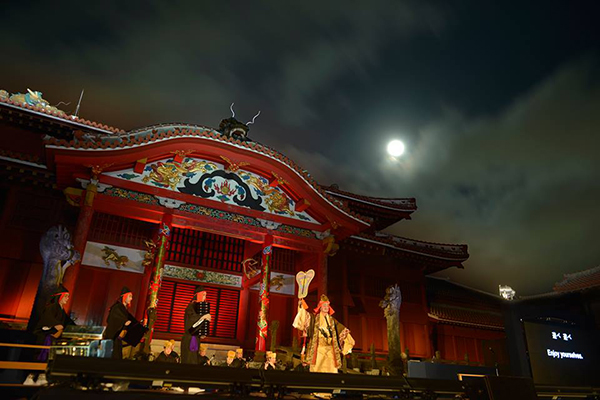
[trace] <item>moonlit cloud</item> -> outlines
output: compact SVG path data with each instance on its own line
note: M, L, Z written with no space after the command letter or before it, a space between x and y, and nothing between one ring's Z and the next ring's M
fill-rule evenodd
M419 208L411 221L404 221L389 229L392 233L429 241L468 244L471 257L464 270L451 269L440 273L466 284L496 293L498 284L509 284L521 295L548 291L561 275L600 264L596 238L600 237L598 203L600 100L597 13L580 5L558 4L541 16L537 6L470 2L455 4L421 1L377 1L363 2L204 2L38 3L13 2L4 6L8 17L0 26L3 41L0 88L14 92L39 89L52 104L71 101L73 110L81 89L86 88L80 114L85 118L128 129L164 122L187 122L217 127L221 119L229 116L229 103L236 102L236 115L249 120L259 110L263 111L249 134L253 139L279 150L303 166L322 184L338 183L342 189L373 196L416 197ZM405 142L406 154L392 162L386 154L386 145L393 138ZM578 29L562 28L565 14Z

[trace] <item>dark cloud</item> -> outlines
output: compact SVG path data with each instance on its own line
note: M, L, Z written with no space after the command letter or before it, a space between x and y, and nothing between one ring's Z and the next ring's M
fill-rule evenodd
M237 117L249 120L259 110L263 111L250 133L254 139L278 149L308 169L321 183L339 183L344 189L379 196L417 197L419 208L412 221L404 221L391 229L393 233L433 241L469 244L471 256L465 271L451 270L443 273L478 288L496 292L496 284L510 284L523 294L545 291L565 273L598 265L599 257L594 240L598 235L598 214L593 206L599 194L597 157L599 116L598 54L599 30L594 18L600 6L549 2L542 14L536 4L486 4L479 2L374 1L366 2L175 2L149 1L88 3L74 2L7 3L3 12L11 16L0 25L3 40L2 87L10 91L41 90L50 102L72 101L65 109L72 111L83 87L86 91L81 110L83 117L127 129L163 122L186 122L215 126L229 114L229 104L235 101ZM387 141L399 137L407 143L407 154L396 163L388 159L384 152Z

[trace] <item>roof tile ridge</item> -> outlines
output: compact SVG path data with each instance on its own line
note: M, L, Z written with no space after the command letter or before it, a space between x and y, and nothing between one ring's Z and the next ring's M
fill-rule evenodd
M14 106L24 110L28 110L37 112L60 119L66 122L76 122L93 127L110 131L116 133L124 133L125 131L121 129L96 122L93 122L73 115L69 115L62 110L54 111L38 105L34 106L13 101L8 98L0 98L0 102Z
M416 239L409 238L383 232L379 231L376 231L374 236L378 238L384 238L389 237L396 238L412 242L417 242L417 243L434 245L438 246L453 247L459 247L467 249L469 245L465 244L442 243L437 242L433 242ZM379 236L378 234L382 235L384 236ZM391 239L394 243L393 239Z

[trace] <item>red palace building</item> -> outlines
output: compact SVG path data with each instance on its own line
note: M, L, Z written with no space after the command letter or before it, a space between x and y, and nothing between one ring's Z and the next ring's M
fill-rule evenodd
M307 171L281 153L248 138L248 126L232 118L224 119L218 129L195 125L165 124L125 131L75 117L49 106L38 91L14 96L0 90L0 161L1 187L0 316L4 325L23 330L29 318L44 264L39 251L40 238L50 227L60 224L68 228L82 261L68 268L63 283L72 292L71 311L79 325L105 325L108 310L125 284L135 294L131 312L142 319L149 304L157 307L154 339L180 338L183 331L183 312L197 284L205 285L214 315L209 342L255 349L257 340L270 342L270 334L276 332L278 345L291 345L295 334L291 324L297 308L295 273L311 269L316 272L307 301L312 306L323 292L330 297L338 319L350 329L356 341L355 352L387 352L386 322L379 304L387 286L397 282L404 296L400 313L402 346L413 359L430 359L438 349L443 360L463 363L466 353L470 363L491 365L509 362L504 358L504 332L499 298L425 276L452 267L462 268L469 256L466 245L436 244L386 234L381 231L418 210L414 198L393 199L369 197L343 191L336 186L320 186ZM271 287L268 293L259 294L261 279ZM485 352L497 348L495 359ZM278 330L268 330L278 320Z

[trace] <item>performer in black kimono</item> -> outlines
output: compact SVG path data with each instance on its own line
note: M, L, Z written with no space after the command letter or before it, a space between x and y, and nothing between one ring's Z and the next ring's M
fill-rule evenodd
M133 315L129 313L128 309L130 306L133 298L133 294L128 288L124 286L118 299L111 307L107 319L107 326L103 335L103 339L109 339L113 341L113 346L112 359L119 359L130 358L132 350L132 346L125 342L124 338L127 332L126 327L133 323L138 323Z
M206 352L208 348L208 344L200 344L200 350L198 360L198 364L204 366L211 365L211 361L208 356L207 358Z
M185 310L184 317L184 334L181 343L181 347L182 363L196 364L200 364L199 356L200 342L209 332L209 322L211 321L210 306L206 299L206 292L203 286L196 286L194 293L194 297Z
M164 349L155 360L156 362L179 363L180 359L179 355L173 350L175 344L175 340L169 340L164 344Z
M267 370L273 370L277 369L276 363L277 365L276 353L271 351L267 351L266 354L266 361L264 365L264 369Z
M67 289L63 286L59 285L50 298L42 313L41 317L34 329L33 333L36 335L36 342L41 345L51 346L53 339L57 339L61 336L65 326L70 325L75 325L74 321L67 315L64 309L69 300L70 295ZM39 353L38 361L47 361L49 352L46 348Z

